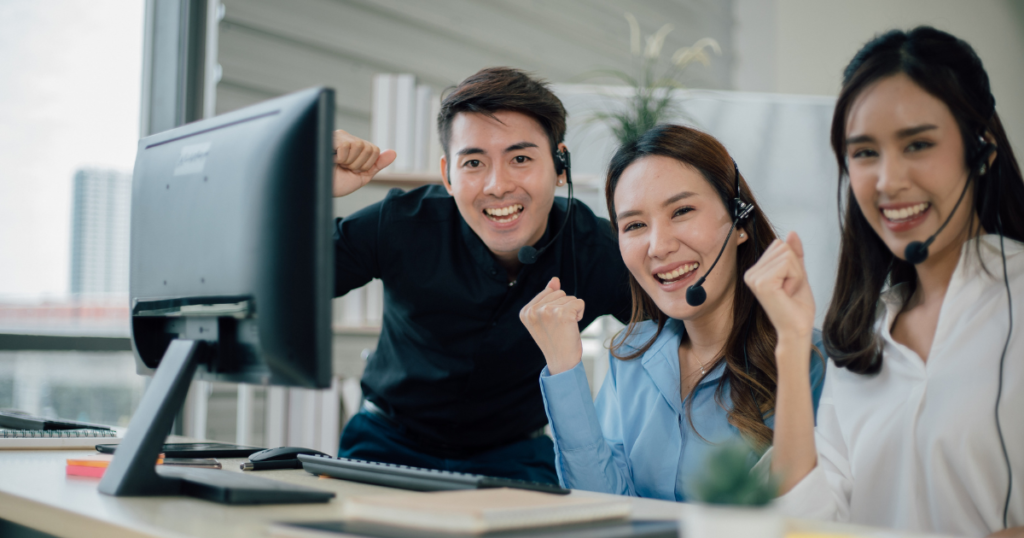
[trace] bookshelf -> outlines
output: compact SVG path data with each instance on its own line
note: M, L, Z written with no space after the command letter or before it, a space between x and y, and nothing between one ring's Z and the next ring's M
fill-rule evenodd
M439 172L393 172L383 171L376 176L371 181L377 184L391 187L412 188L433 184L441 184L442 180Z

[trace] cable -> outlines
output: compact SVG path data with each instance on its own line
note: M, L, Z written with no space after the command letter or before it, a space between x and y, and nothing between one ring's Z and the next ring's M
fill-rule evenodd
M1008 483L1003 515L1003 527L1008 529L1008 509L1012 492L1012 470L1001 426L999 414L999 406L1001 399L1004 367L1006 355L1013 331L1012 295L1008 279L1003 232L1000 216L997 211L997 225L999 229L1000 244L1004 282L1007 293L1009 322L1009 329L1000 361L997 394L995 406L995 419L1002 450L1007 467Z

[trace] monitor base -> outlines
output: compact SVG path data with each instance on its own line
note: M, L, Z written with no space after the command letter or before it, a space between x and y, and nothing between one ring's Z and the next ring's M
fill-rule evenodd
M153 378L129 424L128 429L98 487L101 493L114 496L147 496L186 495L228 504L247 504L325 502L334 497L333 493L241 474L233 471L191 468L158 468L155 464L173 424L174 418L184 401L196 369L202 358L205 342L190 340L173 340L164 354Z

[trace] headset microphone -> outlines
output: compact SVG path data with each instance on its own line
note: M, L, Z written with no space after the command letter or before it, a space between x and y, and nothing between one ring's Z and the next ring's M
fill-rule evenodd
M687 302L690 306L700 306L706 301L706 292L702 286L708 276L717 264L727 245L735 228L750 216L754 208L753 204L744 203L741 199L741 194L739 182L739 175L738 168L734 162L734 167L736 179L736 198L731 202L733 221L728 234L717 256L712 265L696 283L687 288L685 297Z
M529 265L535 263L539 256L554 244L568 224L572 213L573 191L573 186L571 178L571 169L570 156L568 150L559 150L554 155L556 174L559 175L564 171L566 175L566 180L568 188L568 200L565 219L563 221L558 231L551 239L548 244L539 249L529 246L522 247L518 252L518 259L521 263Z
M952 211L937 231L924 242L912 241L905 248L904 257L907 262L917 265L924 262L929 256L928 248L950 221L955 214L967 191L971 181L975 176L979 178L985 175L988 171L988 157L996 150L995 146L979 137L980 148L975 152L977 156L972 160L971 173L966 182L963 190Z

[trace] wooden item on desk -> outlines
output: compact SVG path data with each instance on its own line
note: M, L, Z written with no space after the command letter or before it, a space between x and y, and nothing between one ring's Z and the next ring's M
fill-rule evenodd
M540 527L474 535L474 538L679 538L678 522L659 520L608 521ZM319 521L304 523L273 523L268 530L269 535L277 538L465 538L472 535L454 533L427 531L398 527L392 527L361 522L331 521Z
M357 497L346 499L342 510L343 517L350 521L362 521L385 525L446 532L480 534L486 532L626 518L630 513L630 504L626 500L586 497L567 497L538 492L505 488L492 489L451 491L381 496Z

